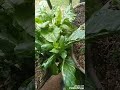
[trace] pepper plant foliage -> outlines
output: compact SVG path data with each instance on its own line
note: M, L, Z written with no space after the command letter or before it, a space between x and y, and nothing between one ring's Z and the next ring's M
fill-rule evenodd
M72 44L85 38L85 31L80 28L75 27L72 23L72 22L75 18L75 14L73 12L71 5L70 5L63 11L62 12L58 6L58 8L54 8L51 10L49 10L45 8L39 8L37 9L35 15L36 13L35 22L36 26L35 35L35 45L36 59L38 59L40 58L41 65L43 69L47 69L51 70L52 74L57 74L61 72L62 74L64 83L66 87L67 90L69 86L73 86L76 85L76 79L75 75L76 69L74 61L72 57L71 56L71 48Z

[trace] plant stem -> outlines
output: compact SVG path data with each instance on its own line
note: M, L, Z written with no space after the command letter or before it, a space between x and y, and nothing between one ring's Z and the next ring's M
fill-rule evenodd
M50 9L52 9L52 5L50 1L51 0L47 0L48 5Z
M72 4L72 0L69 0L69 4L73 5Z

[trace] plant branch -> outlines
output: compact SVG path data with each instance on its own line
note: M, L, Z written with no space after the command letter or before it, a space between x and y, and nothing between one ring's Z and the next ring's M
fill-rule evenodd
M52 5L50 1L51 0L47 0L48 5L50 9L52 9Z

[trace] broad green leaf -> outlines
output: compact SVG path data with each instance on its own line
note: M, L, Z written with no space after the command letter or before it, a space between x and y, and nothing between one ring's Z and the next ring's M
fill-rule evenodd
M75 41L79 41L85 39L85 31L84 30L80 30L80 28L79 28L73 32L71 36L70 34L69 40L70 42L73 41L74 42Z
M65 59L62 64L62 73L63 79L66 89L66 90L70 90L68 88L73 86L73 88L75 84L76 85L75 71L76 71L74 62L73 61L71 57L70 57L66 59Z
M47 69L47 68L51 66L51 65L54 61L55 59L55 55L53 55L50 57L42 64L43 68Z
M52 42L56 41L56 39L53 33L54 32L43 31L42 29L41 34L47 41Z
M67 19L70 21L68 22L72 22L75 18L76 15L74 14L73 9L71 5L69 5L64 12L63 19L64 17L63 22L66 18Z
M92 16L86 23L86 35L95 34L96 34L102 31L103 30L107 30L108 32L115 31L119 31L120 29L120 10L116 10L106 9L101 9L101 10L92 15Z
M47 41L52 42L56 42L59 37L60 33L60 28L58 28L56 27L53 31L41 30L41 34Z

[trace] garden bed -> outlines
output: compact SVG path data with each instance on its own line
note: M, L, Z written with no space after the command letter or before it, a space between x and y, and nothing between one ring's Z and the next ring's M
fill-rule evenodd
M76 61L75 61L79 69L80 67L82 71L84 74L85 72L85 50L84 52L85 48L85 41L81 41L76 43L73 45L73 51ZM75 10L76 17L73 23L78 27L81 25L83 25L85 22L85 3L83 3L85 2L81 3L74 7L74 12Z
M120 55L120 48L119 50L120 44L120 35L119 33L117 34L113 34L108 36L102 37L104 38L97 39L97 40L94 44L93 42L92 49L93 47L92 51L93 49L92 55L93 53L92 58L93 62L95 70L96 70L96 73L101 83L105 89L106 90L119 90L120 88L120 57L119 59Z
M89 24L87 24L87 32L94 34L98 34L91 40L93 40L91 44L91 50L88 52L91 52L89 57L88 57L91 64L93 63L93 68L94 73L91 74L91 76L94 80L95 85L96 83L97 88L105 88L100 90L119 90L120 88L120 84L119 86L120 80L120 76L119 78L120 72L120 67L119 69L120 63L120 49L119 51L120 43L120 37L119 28L115 26L119 26L116 24L120 24L117 21L117 15L119 18L120 14L119 15L120 10L118 4L114 5L110 0L103 8L92 16L89 21ZM116 17L113 16L115 16L114 12L115 14L116 12ZM109 12L111 12L112 11L111 15ZM111 24L111 20L112 18L112 22ZM95 21L96 23L93 22ZM87 69L88 70L89 66ZM103 33L102 31L103 29ZM89 72L91 72L90 70ZM95 77L97 78L94 78Z

